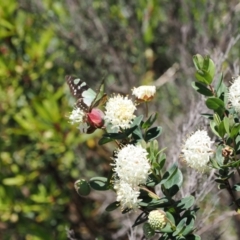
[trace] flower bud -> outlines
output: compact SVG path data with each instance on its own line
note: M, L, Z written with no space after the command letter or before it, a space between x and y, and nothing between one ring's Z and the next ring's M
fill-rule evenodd
M151 228L155 230L159 230L165 227L165 226L167 222L167 221L164 211L160 210L154 210L150 212L148 218L148 223L150 224Z
M133 95L135 95L138 101L146 101L144 102L148 101L151 101L153 98L156 92L156 87L154 86L141 86L137 88L134 88L132 91Z
M232 155L234 150L232 150L234 149L229 146L225 146L222 150L222 156L224 157L228 157Z
M87 113L88 123L93 127L97 128L101 128L104 124L104 116L103 112L99 109L93 108L95 109L92 109L90 113Z

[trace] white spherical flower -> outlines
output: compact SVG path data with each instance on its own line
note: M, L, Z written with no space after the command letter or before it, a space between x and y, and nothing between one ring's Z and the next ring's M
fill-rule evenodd
M154 96L156 92L156 87L154 86L141 86L137 88L133 88L132 93L136 96L138 100L145 101L150 101Z
M183 154L182 158L183 157L185 161L190 167L195 169L201 172L203 172L208 169L207 163L208 163L213 152L212 151L211 147L212 143L213 143L205 130L198 130L193 134L186 140L182 150Z
M139 204L142 200L138 198L140 194L139 187L134 187L134 188L129 184L125 182L120 180L121 181L117 180L114 185L114 190L115 188L117 196L116 200L120 202L121 208L123 210L127 208L134 210L138 209L139 205Z
M146 150L140 146L128 145L125 146L119 150L114 159L115 160L114 164L111 164L114 166L113 170L116 174L118 178L119 178L123 181L128 183L132 186L137 186L141 184L145 184L149 175L151 167L149 163L149 161L147 157L148 154Z
M229 88L229 92L228 94L229 100L231 104L235 109L238 114L240 114L240 76L236 77L238 78L235 78L233 83Z
M112 128L115 129L119 130L119 128L123 128L124 129L129 128L132 122L135 117L135 115L133 114L136 109L136 107L132 101L133 100L128 99L128 97L124 97L120 95L118 95L109 99L105 107L105 116L104 118L107 123L111 123L112 124Z
M74 108L70 116L69 115L69 119L71 123L72 124L76 123L80 123L84 122L84 120L85 112L83 111L79 108Z
M163 228L164 228L167 223L167 222L165 214L162 210L154 210L150 212L148 218L148 222L153 229L155 230L159 230Z

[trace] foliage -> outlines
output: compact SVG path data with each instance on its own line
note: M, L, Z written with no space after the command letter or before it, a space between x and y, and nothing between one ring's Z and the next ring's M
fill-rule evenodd
M208 1L195 2L188 0L174 4L168 1L140 1L136 3L125 1L75 1L27 0L10 0L1 2L0 11L0 127L1 131L0 142L1 149L0 158L0 234L2 239L66 239L66 228L74 229L79 239L112 239L111 233L122 227L117 223L105 225L113 220L104 214L96 216L96 208L102 201L95 202L78 197L74 190L74 182L78 177L94 178L96 166L106 177L108 169L101 159L106 157L106 152L100 151L96 144L100 135L96 131L92 136L80 134L67 123L66 117L72 104L64 80L65 75L74 73L93 85L105 75L110 91L117 89L124 92L140 82L150 83L169 68L176 62L181 63L181 75L177 79L187 79L191 65L189 58L197 48L208 49L221 43L224 47L230 36L238 30L239 15L226 17L227 21L222 21L223 16L227 16L232 5L221 2L210 6L216 10L211 13L211 8L206 8ZM160 89L156 107L166 114L159 114L160 120L169 122L182 110L185 115L184 103L189 102L192 96L180 93L188 91L188 81L176 81L165 85ZM231 51L232 59L236 59L237 51ZM201 46L203 42L207 42L209 46ZM224 26L231 26L226 31ZM187 28L187 32L179 32ZM229 64L225 63L225 70Z
M144 223L143 228L146 237L153 237L155 233L160 234L160 239L201 239L193 233L195 228L194 225L195 215L197 208L193 207L194 201L194 197L190 195L180 199L175 198L183 183L183 177L182 173L176 164L166 169L165 165L167 156L163 153L164 149L159 149L158 143L156 139L160 136L162 127L157 126L153 126L157 118L157 114L155 113L144 119L143 115L136 116L129 127L121 128L116 131L114 123L119 123L119 121L125 121L127 117L132 113L123 102L121 98L111 98L107 101L113 101L117 107L111 110L123 114L127 113L123 118L118 114L112 115L113 121L97 127L106 130L99 142L99 144L103 145L112 141L116 143L117 149L115 149L112 155L116 158L126 146L128 150L127 155L121 154L122 158L118 156L118 161L122 161L119 166L119 171L117 167L111 170L108 178L102 177L95 177L89 180L89 184L85 179L78 180L75 184L76 191L83 196L90 194L90 187L95 190L100 191L112 190L117 192L117 201L111 203L105 210L110 211L115 210L120 207L123 214L127 213L136 208L136 199L133 201L129 196L135 192L138 194L138 207L141 212L133 225L133 228L140 224ZM166 222L159 223L162 227L156 230L146 221L151 211L161 209ZM81 109L83 105L78 105L79 100L84 101L85 92L89 91L85 84L74 80L69 85L73 90L72 92L80 97L77 101L77 107ZM144 159L140 159L140 156L135 153L139 150L144 155L144 149L147 149L147 161L151 169L148 177L145 182L142 179L140 184L135 182L143 177L137 173L144 174L141 170ZM146 103L146 113L148 110L148 103L155 94L154 89L150 93L148 87L145 87L145 93L143 85L136 95L136 101ZM121 183L127 186L132 190L125 196L126 187L119 191ZM157 185L161 186L162 195L160 196L153 190ZM90 125L89 118L83 118L83 121ZM142 146L139 148L134 148L134 152L131 153L132 146ZM128 175L132 175L125 178L123 174ZM116 162L110 165L117 166ZM89 112L84 114L89 114L92 110L90 108ZM134 175L133 181L129 179ZM129 167L125 167L128 163ZM121 111L123 107L124 112ZM107 109L105 113L107 116Z
M240 205L240 199L234 191L239 191L239 183L235 183L235 175L240 173L239 167L240 161L238 156L239 152L239 113L236 107L229 97L232 90L227 88L223 80L223 75L221 74L215 88L211 83L214 77L215 66L212 60L207 56L203 58L202 56L198 54L193 59L196 69L196 77L199 82L203 84L200 92L199 88L196 89L197 82L193 86L198 92L206 97L205 104L213 113L208 115L212 132L217 138L216 152L215 157L211 159L210 166L218 170L215 174L216 178L215 180L218 184L218 189L226 189L230 195L232 200L231 205L234 205L235 210L239 213ZM235 101L239 102L237 93L235 96ZM235 79L238 85L238 78ZM211 95L208 93L211 92Z

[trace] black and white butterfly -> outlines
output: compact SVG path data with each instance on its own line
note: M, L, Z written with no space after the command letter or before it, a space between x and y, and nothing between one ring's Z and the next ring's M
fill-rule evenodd
M93 108L105 103L107 99L107 95L103 93L102 93L101 89L103 84L102 82L99 88L96 93L93 89L92 89L84 82L79 78L67 75L65 78L69 86L70 90L72 94L77 100L76 105L81 109L86 112L90 112Z

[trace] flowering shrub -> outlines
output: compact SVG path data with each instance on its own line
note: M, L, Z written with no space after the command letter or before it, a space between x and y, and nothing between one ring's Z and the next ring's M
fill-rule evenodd
M181 199L176 196L182 186L183 180L182 172L176 164L165 168L166 156L163 149L159 149L157 138L161 135L162 128L158 126L153 126L157 118L157 113L148 114L148 104L154 97L157 89L153 86L142 86L133 89L132 95L136 97L135 102L127 96L114 95L106 101L102 101L104 94L89 91L94 97L88 99L87 106L81 110L85 103L84 96L87 96L88 87L77 78L75 87L74 80L68 84L74 93L80 97L77 102L78 108L74 109L69 118L71 123L79 123L86 125L85 134L101 128L104 132L99 142L100 146L113 141L117 144L112 156L112 170L109 177L95 177L87 181L83 179L76 181L75 188L80 195L87 196L93 188L100 191L113 190L116 194L116 201L110 204L105 210L112 211L118 208L124 213L132 211L141 212L132 227L143 224L144 235L148 238L158 234L160 240L174 239L178 240L191 239L201 239L194 232L195 228L194 224L197 208L194 204L194 196L190 195ZM240 173L239 167L240 162L238 158L240 142L239 134L240 126L238 115L239 114L240 78L236 78L229 91L224 84L222 74L215 88L212 84L215 73L215 65L210 58L197 55L193 59L196 69L196 76L197 82L193 82L192 86L198 92L206 97L206 106L213 112L205 115L210 121L211 134L204 130L198 130L194 133L190 134L183 144L182 151L182 158L186 165L202 173L210 169L216 169L216 181L221 189L226 189L230 195L237 212L240 208L240 200L236 196L234 192L240 191L240 184L234 183L232 177L236 173ZM135 116L135 111L140 103L146 103L146 115ZM154 189L158 184L161 188L161 196L155 193ZM104 114L99 108L100 103L105 104ZM83 92L79 91L81 86L85 86Z

